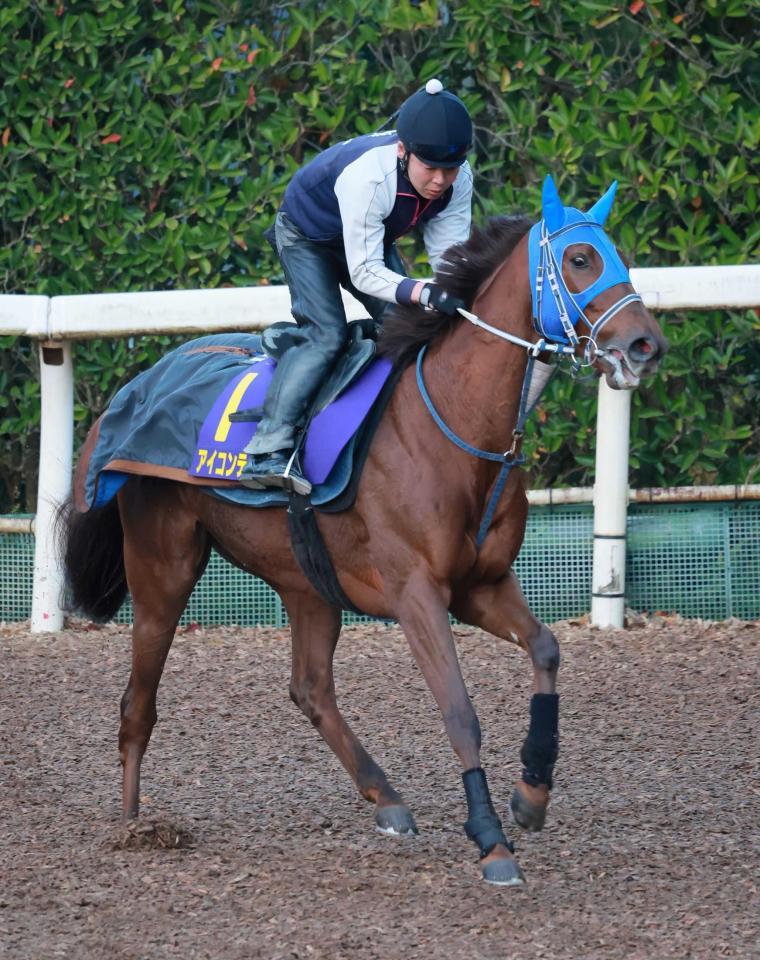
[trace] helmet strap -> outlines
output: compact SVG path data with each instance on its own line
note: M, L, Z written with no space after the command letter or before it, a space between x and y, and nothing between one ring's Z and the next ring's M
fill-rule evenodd
M406 175L408 168L409 158L410 154L405 145L404 146L404 152L403 156L399 160L399 164L401 172Z

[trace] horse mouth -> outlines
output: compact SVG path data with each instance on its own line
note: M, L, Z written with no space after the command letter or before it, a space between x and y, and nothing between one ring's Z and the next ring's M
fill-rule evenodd
M621 349L613 348L605 351L599 358L600 362L606 367L605 373L608 384L614 389L631 390L639 386L643 365L639 364L632 365L626 354Z

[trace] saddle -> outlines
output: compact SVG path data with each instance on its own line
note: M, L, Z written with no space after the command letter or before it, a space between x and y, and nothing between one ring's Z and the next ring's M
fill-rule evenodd
M307 415L307 423L340 396L345 390L367 367L376 354L376 325L370 318L349 322L347 343L343 351L320 388ZM282 321L269 326L261 336L261 350L274 361L279 361L289 349L301 347L306 339L302 330L292 322ZM263 408L259 406L238 411L230 416L230 422L256 422L263 417Z

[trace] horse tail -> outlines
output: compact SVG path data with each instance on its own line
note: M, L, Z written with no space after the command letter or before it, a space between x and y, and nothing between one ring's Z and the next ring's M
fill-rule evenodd
M128 590L124 565L123 550L124 540L117 499L115 497L104 506L84 513L77 510L70 496L58 510L57 522L65 573L65 608L73 612L79 612L96 621L103 622L112 619L125 599Z

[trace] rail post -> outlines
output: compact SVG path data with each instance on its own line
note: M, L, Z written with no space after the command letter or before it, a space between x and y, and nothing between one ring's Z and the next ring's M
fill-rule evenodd
M73 455L73 374L71 341L47 341L40 343L41 423L37 510L35 531L36 537L31 619L32 633L61 631L63 624L63 612L61 604L61 592L63 584L63 564L54 528L55 510L70 492Z
M628 466L631 396L631 391L611 389L603 376L599 382L594 491L594 533L591 623L596 626L622 628L624 624L625 600L625 570L628 493Z

